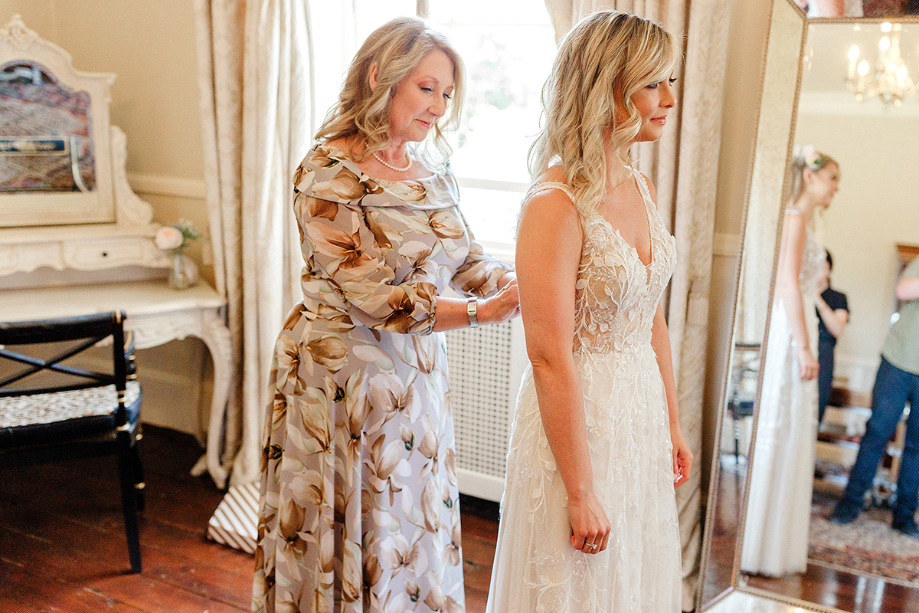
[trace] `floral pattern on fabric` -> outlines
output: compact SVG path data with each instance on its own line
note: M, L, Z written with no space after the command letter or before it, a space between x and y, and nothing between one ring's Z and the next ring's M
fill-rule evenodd
M382 612L464 612L460 521L453 431L444 336L433 332L437 297L450 285L461 295L487 297L496 292L499 278L512 267L483 254L459 211L456 182L449 171L416 181L384 181L371 178L333 147L316 146L294 174L294 202L305 265L302 272L303 300L290 311L277 342L269 383L270 399L265 424L253 611Z

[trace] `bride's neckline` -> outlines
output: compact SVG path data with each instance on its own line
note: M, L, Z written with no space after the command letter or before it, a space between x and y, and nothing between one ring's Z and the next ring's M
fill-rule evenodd
M654 241L653 222L651 214L651 206L650 195L646 193L647 186L642 184L640 174L634 168L630 168L631 178L634 182L644 205L649 243L649 258L647 264L643 261L636 246L626 240L619 229L598 210L592 208L584 217L597 219L623 243L637 260L645 269L649 269L656 261L656 252L654 248ZM533 187L546 185L563 187L565 192L574 200L574 195L570 187L563 181L548 180L537 183Z

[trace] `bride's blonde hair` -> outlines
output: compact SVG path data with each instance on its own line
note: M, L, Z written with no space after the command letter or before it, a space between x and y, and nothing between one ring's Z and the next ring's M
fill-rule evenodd
M429 53L439 50L446 54L453 64L454 90L444 118L435 122L425 142L433 145L434 155L427 148L416 153L432 166L438 169L445 164L452 151L443 133L459 126L464 94L464 67L460 56L443 35L429 28L422 20L414 18L396 18L374 30L360 48L351 63L336 104L331 107L315 138L320 143L342 138L357 137L365 147L356 161L362 162L375 152L385 149L390 141L390 108L396 89L415 69ZM373 65L377 70L377 84L375 90L370 88L369 77Z
M583 18L562 39L552 71L543 88L543 127L529 154L530 171L534 179L556 161L563 167L567 184L572 188L579 207L593 208L600 204L607 180L604 135L608 133L615 151L638 136L641 125L641 118L631 99L632 94L644 87L670 77L678 59L679 51L674 37L657 23L624 12L600 11Z

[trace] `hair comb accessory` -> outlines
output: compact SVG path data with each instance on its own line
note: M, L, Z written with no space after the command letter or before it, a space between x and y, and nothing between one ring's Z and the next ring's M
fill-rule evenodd
M808 144L803 146L795 146L795 149L799 149L795 156L800 158L806 168L813 170L819 170L823 165L826 157L820 153L813 144Z

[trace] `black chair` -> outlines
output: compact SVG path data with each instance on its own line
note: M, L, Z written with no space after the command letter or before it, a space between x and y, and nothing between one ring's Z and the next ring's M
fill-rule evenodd
M63 461L94 456L117 455L123 512L132 573L141 572L141 561L137 513L144 505L142 470L138 450L141 391L135 375L133 342L125 343L124 312L109 313L61 319L0 324L0 468ZM98 372L64 363L92 348L106 342L112 343L111 372Z

